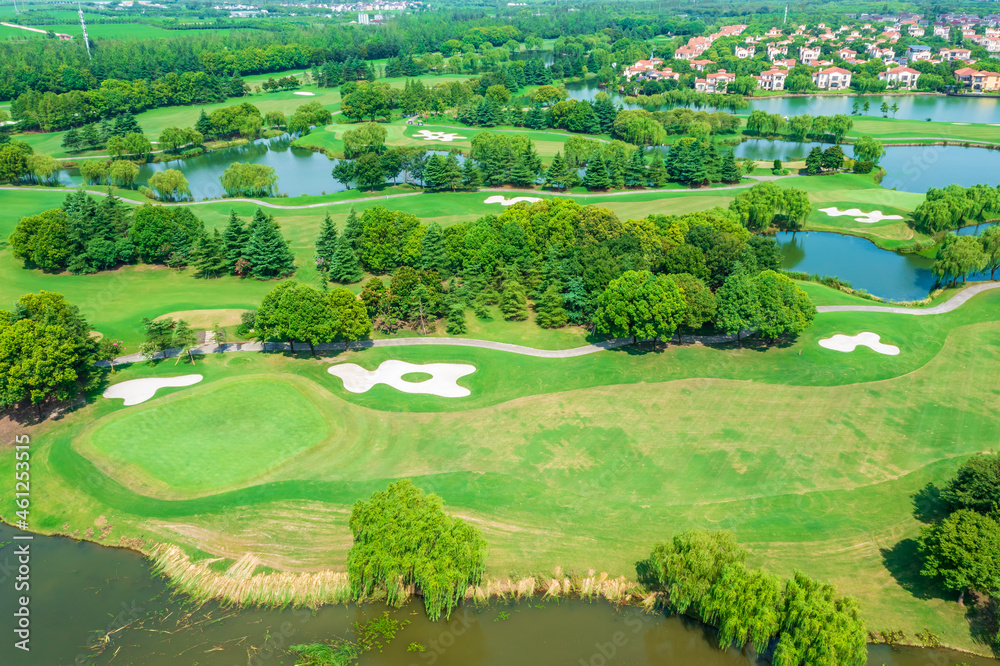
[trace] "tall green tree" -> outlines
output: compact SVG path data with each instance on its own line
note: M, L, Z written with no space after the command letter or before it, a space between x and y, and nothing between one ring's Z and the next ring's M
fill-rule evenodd
M323 273L328 273L334 261L334 256L337 249L338 230L328 212L325 217L315 244L316 251L315 260L317 270Z
M944 588L958 593L958 602L962 605L965 592L970 590L992 595L1000 594L1000 525L991 517L965 509L958 509L939 524L923 527L918 542L918 549L925 560L921 574L939 580Z
M838 596L833 586L813 580L798 571L793 578L786 583L780 636L772 660L773 666L799 666L803 664L822 666L863 666L867 661L867 651L865 627L857 601L850 597Z
M640 338L660 338L669 339L673 336L682 320L685 306L683 295L670 276L654 276L650 271L627 271L618 278L611 281L597 300L597 309L595 315L595 326L598 331L620 337L631 337L636 341Z
M330 280L344 284L350 284L358 282L363 278L363 274L358 257L352 245L345 235L336 242L336 249L328 275Z
M227 224L222 235L226 261L226 267L229 273L235 273L237 262L244 257L249 237L249 230L245 222L237 216L235 210L231 210Z
M332 289L328 296L329 303L332 310L335 322L335 331L338 337L344 340L348 348L351 342L359 340L370 333L372 329L372 324L364 303L346 288Z
M258 207L249 227L249 237L245 252L245 258L250 264L250 276L259 279L269 279L294 273L295 269L294 258L274 218Z
M444 614L447 618L460 601L468 586L480 583L485 567L486 543L477 529L461 519L453 518L443 511L441 499L434 495L426 495L408 480L393 482L385 491L375 493L367 500L359 500L354 506L349 523L354 542L348 553L347 566L352 595L357 601L371 598L383 591L388 605L401 606L408 596L406 588L413 584L422 596L428 616L434 621Z
M225 244L223 238L218 229L214 229L211 234L205 233L197 242L193 250L193 263L196 269L196 276L206 278L217 278L227 273L227 261Z
M751 279L746 270L741 268L727 277L722 285L716 292L717 307L716 316L716 324L719 329L730 335L737 335L738 341L742 333L756 329L759 325L761 314L760 302L755 283Z
M677 613L684 614L690 609L698 611L706 600L712 588L722 576L727 567L743 565L748 557L747 551L738 544L730 531L693 530L674 535L670 541L655 545L650 556L643 565L646 569L647 584L659 591L665 593L670 605Z

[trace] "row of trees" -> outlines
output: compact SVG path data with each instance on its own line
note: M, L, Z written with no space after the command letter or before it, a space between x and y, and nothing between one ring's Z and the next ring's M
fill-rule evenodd
M752 111L748 117L745 132L752 135L769 135L773 136L786 134L790 139L798 141L806 140L831 141L839 144L853 127L853 122L850 117L842 114L831 116L815 116L803 115L787 118L779 114L771 114L758 109Z
M980 184L965 188L959 185L953 184L943 188L930 188L927 192L924 200L912 213L914 227L919 231L930 234L992 219L1000 215L1000 187L995 188L988 185Z
M144 134L135 117L132 113L124 113L114 118L103 118L98 122L86 124L79 128L72 127L64 134L61 146L68 152L77 152L85 150L92 150L106 146L110 138L115 136L122 137L131 134Z
M186 207L167 207L148 204L131 209L111 194L98 202L83 190L67 194L61 208L21 218L9 239L12 254L28 268L84 274L133 263L165 264L172 267L195 266L200 277L211 277L228 274L268 279L294 273L293 256L272 217L258 209L249 225L232 212L224 233L206 231L203 222Z
M690 531L675 535L669 541L655 545L650 556L637 566L640 582L650 589L660 593L663 605L674 612L685 614L718 627L720 647L741 649L748 644L759 654L774 648L771 663L777 666L797 666L801 664L820 666L861 666L867 662L866 634L859 605L854 598L839 595L833 586L814 580L799 571L785 581L761 568L747 566L748 552L737 543L731 532Z
M959 278L964 282L969 276L985 270L990 271L990 280L995 279L995 274L1000 265L1000 226L992 225L984 230L980 237L952 234L946 235L938 249L932 270L941 282L954 284Z
M265 296L255 313L252 325L256 336L260 341L275 340L299 341L308 343L315 353L315 345L340 340L349 343L365 336L371 331L372 326L364 304L346 288L322 290L289 279L278 284Z

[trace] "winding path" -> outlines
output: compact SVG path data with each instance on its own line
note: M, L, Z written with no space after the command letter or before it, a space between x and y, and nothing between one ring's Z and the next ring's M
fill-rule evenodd
M633 343L633 338L619 338L568 349L546 350L508 343L474 339L423 337L365 340L350 344L350 349L415 346L445 346L482 348L540 358L570 358L622 347ZM817 306L818 313L843 312L876 312L915 315L935 315L953 311L977 294L1000 287L1000 282L990 282L969 287L942 303L932 307L920 309L888 306L867 306L859 305L837 306ZM243 352L255 351L276 352L345 351L348 346L344 343L319 343L312 348L306 343L273 343L245 342L247 343L207 344L192 348L192 352L196 354ZM713 336L686 336L683 341L705 344L723 344L737 339L734 335ZM139 362L147 359L139 354L131 354L114 359L116 364ZM181 354L181 348L172 348L154 358L173 358ZM96 365L107 366L109 362L101 361ZM677 335L670 342L681 342ZM747 331L740 334L745 337L753 332Z
M838 312L868 312L916 315L932 315L941 314L953 311L977 294L990 290L1000 288L1000 282L989 282L966 288L946 301L935 306L926 308L914 308L890 306L845 305L817 306L817 312L821 313Z

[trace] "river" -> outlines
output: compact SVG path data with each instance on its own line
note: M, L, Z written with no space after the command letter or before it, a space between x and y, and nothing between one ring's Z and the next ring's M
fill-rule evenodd
M448 622L427 620L421 606L414 603L397 610L374 604L362 606L326 606L315 612L298 610L227 610L210 603L197 610L169 593L164 581L151 575L146 561L136 553L63 538L35 536L31 544L31 653L14 649L10 624L15 605L8 587L0 597L0 624L6 623L0 648L0 665L65 666L72 664L155 666L233 666L295 663L286 648L292 645L336 638L353 639L352 623L366 621L388 611L391 617L409 622L381 652L367 652L360 661L361 666L470 666L551 665L708 666L753 665L761 663L750 651L718 650L712 630L690 620L647 613L631 608L618 610L606 603L573 601L542 603L537 600L479 608L461 607ZM903 649L895 652L884 646L871 646L868 663L916 666L965 662L971 666L995 665L996 661L939 650ZM0 524L0 566L7 572L14 562L12 538L21 531ZM100 654L87 647L109 632L114 637ZM413 642L425 647L425 652L407 652ZM12 577L4 574L1 585L12 586Z

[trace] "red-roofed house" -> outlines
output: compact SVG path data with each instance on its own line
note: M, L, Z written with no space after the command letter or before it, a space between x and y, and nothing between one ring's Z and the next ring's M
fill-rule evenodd
M971 50L963 48L942 48L938 54L942 60L947 61L956 60L971 61Z
M849 87L851 79L851 72L842 68L836 67L831 67L813 73L813 80L815 85L821 89L845 89Z
M741 45L737 45L734 50L734 54L736 58L744 59L752 57L755 53L755 47L752 45L745 46Z
M699 59L697 60L692 60L690 63L693 68L697 71L704 71L706 67L716 64L713 60L703 59Z
M771 69L763 72L758 78L758 88L765 90L783 90L788 71L777 69Z
M970 68L961 68L954 71L957 80L974 91L995 91L1000 90L1000 73L974 70Z
M718 72L706 75L706 79L696 79L695 89L700 92L724 92L730 82L736 78L735 74L729 73L724 70L719 70Z

